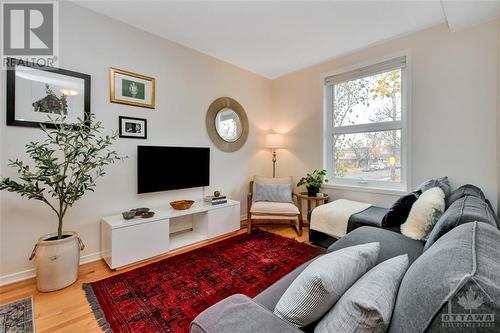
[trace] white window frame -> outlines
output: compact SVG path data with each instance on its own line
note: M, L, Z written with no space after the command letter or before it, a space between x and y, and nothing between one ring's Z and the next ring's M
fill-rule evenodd
M407 192L410 184L411 166L410 122L411 88L411 58L408 50L373 61L344 68L331 72L325 73L321 75L323 94L323 166L327 171L328 184L323 186L328 188L352 190L364 192L374 192L386 194L399 194ZM358 77L364 77L391 70L391 68L371 72L370 67L376 68L380 64L405 56L406 65L402 67L397 66L392 68L401 68L401 120L397 121L384 122L334 127L333 116L333 93L332 84L326 84L333 77L356 71L364 72ZM360 179L343 179L334 175L335 163L333 141L334 135L390 130L401 130L401 183ZM350 80L356 78L351 76Z

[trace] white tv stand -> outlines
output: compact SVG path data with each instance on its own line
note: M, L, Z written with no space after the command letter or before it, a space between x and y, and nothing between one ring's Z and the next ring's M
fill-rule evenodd
M112 270L177 249L226 234L240 229L240 202L229 199L227 204L212 205L201 201L195 202L189 210L175 210L169 206L160 208L150 209L156 213L153 217L144 219L139 217L129 220L124 220L121 214L102 218L101 223L101 256Z

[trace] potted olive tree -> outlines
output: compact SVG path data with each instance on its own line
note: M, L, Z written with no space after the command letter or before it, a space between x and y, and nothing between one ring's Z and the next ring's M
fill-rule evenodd
M311 173L307 173L306 176L302 177L299 181L297 185L298 186L306 186L308 192L308 196L316 196L323 184L323 183L328 181L329 180L325 179L326 171L327 170L315 170Z
M80 253L84 246L76 232L67 231L63 230L63 221L68 209L88 191L93 191L96 185L96 180L105 175L104 168L108 165L123 158L110 148L116 138L116 134L101 136L102 126L92 115L89 121L80 120L75 124L67 124L65 117L50 120L55 124L55 129L49 129L42 125L42 130L47 138L40 142L31 142L26 145L26 152L32 161L27 163L18 159L10 161L9 165L17 171L19 179L15 180L8 177L0 177L0 189L18 193L22 197L41 201L48 206L57 218L57 231L40 237L29 260L36 258L37 289L44 292L61 289L75 282L78 276Z

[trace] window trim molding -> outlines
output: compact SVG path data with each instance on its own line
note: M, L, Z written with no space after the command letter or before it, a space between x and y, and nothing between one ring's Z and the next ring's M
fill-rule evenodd
M412 184L412 146L411 142L412 134L411 130L412 82L412 62L410 50L405 50L395 53L389 54L379 58L343 67L320 74L323 103L322 130L323 128L322 147L322 167L327 170L327 177L330 181L328 188L341 188L345 190L350 188L354 191L361 191L378 193L385 191L396 193L403 193L408 192ZM402 95L401 104L402 111L401 120L396 122L384 122L373 124L366 124L350 126L346 126L333 130L333 114L328 113L328 107L333 101L333 91L325 82L326 78L388 61L402 56L406 57L406 66L402 71L402 86L405 91ZM330 133L342 134L347 133L350 127L356 127L356 132L363 132L363 129L370 127L370 132L375 128L382 130L386 130L394 128L396 124L402 132L401 141L401 160L403 168L401 172L402 180L400 184L393 184L381 181L371 181L334 178L331 174L333 167L333 159L329 153L329 148L333 143L333 137Z

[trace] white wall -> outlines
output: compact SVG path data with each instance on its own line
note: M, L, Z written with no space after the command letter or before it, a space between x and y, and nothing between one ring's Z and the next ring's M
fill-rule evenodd
M497 134L497 93L498 33L497 22L495 21L456 33L450 33L446 25L442 25L380 44L280 78L272 82L273 110L273 124L276 131L286 133L291 139L291 149L279 152L279 173L297 176L322 166L322 91L321 74L357 64L364 63L406 50L410 52L412 83L411 125L412 145L412 178L409 182L414 186L427 179L444 175L449 175L453 188L465 183L476 184L484 190L486 195L494 204L497 200ZM327 190L334 198L343 197L389 206L395 200L395 196L342 190Z
M270 81L266 79L174 43L170 42L64 1L60 6L60 67L91 75L91 109L109 131L118 129L118 115L148 118L148 140L118 139L115 148L119 153L128 155L129 159L108 169L108 175L99 182L95 193L89 193L71 209L66 216L65 229L78 231L87 246L83 254L88 259L94 258L100 247L99 217L117 213L137 206L164 206L176 198L201 198L203 194L201 189L166 192L140 195L136 195L136 146L140 144L158 145L211 146L211 190L220 189L242 203L242 215L245 211L246 181L254 174L269 174L271 170L270 153L262 149L262 133L269 124L270 98ZM56 218L42 203L19 199L16 194L2 192L0 208L0 270L1 282L29 275L34 264L27 259L38 237L46 233L56 231ZM239 101L246 110L250 123L250 131L248 141L242 149L234 153L223 153L213 146L205 129L205 113L210 103L215 99L224 96L232 97ZM157 105L155 110L109 103L108 71L110 66L145 74L156 78ZM0 128L1 170L3 176L15 176L6 165L9 158L21 157L26 142L43 138L38 129L9 126L2 119ZM5 71L1 71L0 105L5 106Z
M497 66L498 72L497 83L498 87L497 100L498 113L497 114L497 185L498 183L497 190L497 215L500 215L500 18L497 22L498 28L498 43L497 47L498 59Z

